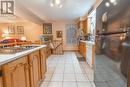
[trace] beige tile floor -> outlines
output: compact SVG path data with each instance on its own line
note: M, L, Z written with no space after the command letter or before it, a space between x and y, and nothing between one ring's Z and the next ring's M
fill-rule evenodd
M84 62L80 62L78 61L74 52L65 52L64 55L52 55L48 58L47 63L47 69L46 76L43 82L42 81L40 87L95 87L93 80L94 80L94 74L93 69L88 66L90 65L88 65Z

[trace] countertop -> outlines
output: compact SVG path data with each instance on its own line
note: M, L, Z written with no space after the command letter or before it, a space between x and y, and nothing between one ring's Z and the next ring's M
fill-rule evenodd
M12 61L20 58L29 54L33 52L41 49L47 46L45 45L36 45L34 46L38 46L38 47L28 50L20 52L13 54L0 54L0 65L3 65Z
M86 43L88 45L95 45L95 42L89 41L80 40L80 42Z

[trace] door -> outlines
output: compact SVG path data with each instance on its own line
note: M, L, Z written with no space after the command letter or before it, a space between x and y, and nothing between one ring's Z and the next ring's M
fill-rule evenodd
M31 85L31 87L37 87L39 83L41 77L40 76L40 58L39 51L37 51L29 55L29 59L30 71Z
M78 40L77 31L78 30L76 25L74 24L68 24L65 26L66 30L66 40L65 38L66 42L65 40L66 44L65 44L67 51L68 49L73 50L77 50L78 45L77 47Z
M2 71L3 69L4 77L3 76L4 79L4 87L30 87L29 82L29 75L28 68L27 57L24 57L20 59L7 64L3 66Z

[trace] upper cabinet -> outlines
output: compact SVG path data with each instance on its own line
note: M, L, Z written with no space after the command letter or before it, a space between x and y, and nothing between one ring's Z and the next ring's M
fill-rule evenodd
M88 29L88 21L86 17L84 20L79 20L77 24L78 25L78 29L83 29L81 30L85 33L83 34L89 33L87 27Z
M88 19L86 18L83 22L83 32L86 33L84 34L89 33L88 30L87 26L88 28Z

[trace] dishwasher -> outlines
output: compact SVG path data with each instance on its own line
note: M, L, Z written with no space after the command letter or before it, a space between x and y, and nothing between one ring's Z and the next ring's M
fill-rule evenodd
M90 67L94 66L92 64L92 46L94 45L88 45L87 43L87 58L86 56L87 65L88 63Z

